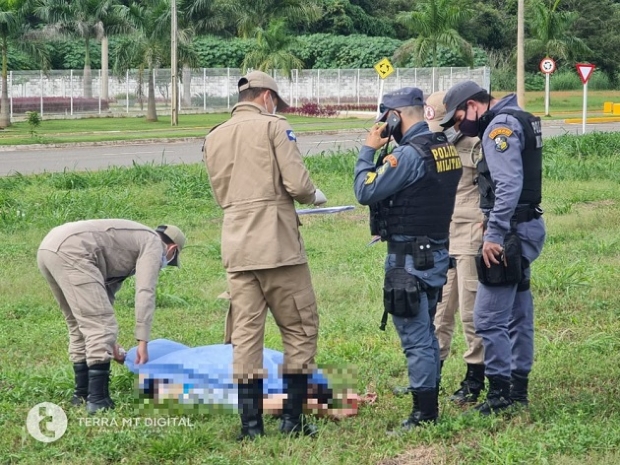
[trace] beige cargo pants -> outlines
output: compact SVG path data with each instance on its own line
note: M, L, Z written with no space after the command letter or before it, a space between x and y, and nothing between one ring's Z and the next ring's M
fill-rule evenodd
M440 348L440 359L444 360L449 356L455 325L455 318L457 310L459 311L463 330L468 350L462 355L467 364L484 364L484 349L481 338L476 335L474 326L473 317L474 304L478 285L478 280L474 256L468 255L456 256L456 268L449 270L446 284L443 289L442 302L438 303L434 322L436 335Z
M74 363L86 361L89 366L107 362L112 358L113 346L117 339L118 327L111 302L113 296L108 295L101 272L90 262L58 252L39 250L37 257L38 265L63 313L69 332L69 358Z
M233 371L237 383L246 382L251 379L264 377L263 361L264 334L267 311L270 310L281 333L284 349L283 373L310 373L315 367L319 321L316 300L307 263L270 269L239 272L229 272L227 276L230 298L230 306L227 318L226 338L233 346Z

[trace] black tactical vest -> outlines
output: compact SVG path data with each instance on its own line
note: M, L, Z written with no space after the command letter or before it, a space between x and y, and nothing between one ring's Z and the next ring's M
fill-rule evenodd
M423 178L381 202L371 206L371 234L380 235L383 242L394 235L425 236L435 240L443 240L448 238L450 221L453 213L457 187L462 173L462 165L456 147L450 143L443 133L434 133L417 136L407 144L415 148L422 157L426 166L426 173Z
M520 110L507 110L500 110L497 114L508 114L516 118L524 129L525 145L522 155L524 176L522 191L518 203L536 206L541 203L542 191L542 140L541 119L527 112ZM492 180L483 152L483 157L476 167L479 173L478 184L480 195L480 207L484 210L490 210L494 207L495 199L495 185Z

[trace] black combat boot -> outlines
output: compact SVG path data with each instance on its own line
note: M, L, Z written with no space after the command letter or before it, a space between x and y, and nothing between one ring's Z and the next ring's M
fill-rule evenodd
M85 404L87 400L89 383L89 369L86 361L73 364L75 387L73 396L71 400L71 405L77 406Z
M511 401L515 404L523 407L527 407L529 403L528 396L528 373L519 371L513 371L511 375L511 382L510 397Z
M461 386L450 398L451 401L459 405L471 404L476 403L481 392L485 386L485 377L484 373L485 369L484 365L468 364L465 379L461 382Z
M473 410L484 416L487 416L493 413L498 414L511 408L512 404L510 396L510 378L501 376L488 376L489 384L489 389L487 395L486 401L475 406Z
M237 438L238 442L247 439L251 440L264 435L263 414L263 387L264 383L263 379L253 379L248 383L238 384L238 400L240 412L241 424L241 433Z
M436 423L438 416L438 389L430 390L417 390L412 392L413 402L413 407L409 418L402 422L402 428L407 431L412 428L426 424Z
M100 410L113 409L114 407L114 403L109 395L110 366L110 362L107 362L90 366L88 372L88 385L87 410L89 414L93 414Z
M303 413L303 406L307 399L308 391L308 376L304 374L285 374L283 377L284 384L287 397L284 402L283 409L283 413L281 417L280 432L287 434L314 436L318 433L318 428L313 424L307 422L307 418Z

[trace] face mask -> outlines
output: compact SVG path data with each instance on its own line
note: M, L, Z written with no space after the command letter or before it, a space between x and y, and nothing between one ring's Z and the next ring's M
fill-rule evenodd
M167 249L163 254L162 258L161 267L160 269L162 269L166 267L175 257L176 255L176 250L171 259L167 259L167 255L168 251Z
M480 128L479 127L479 120L478 115L476 109L476 116L475 120L471 120L467 119L467 111L464 119L460 122L459 126L459 130L463 136L470 137L477 137L479 133Z
M271 93L269 93L269 97L271 101L271 105L273 109L270 113L271 115L275 115L277 110L277 108L271 95ZM265 102L265 109L267 110L269 108L266 101Z
M458 132L453 128L455 127L451 127L449 128L448 128L443 131L445 135L449 142L454 143L457 138L458 134Z

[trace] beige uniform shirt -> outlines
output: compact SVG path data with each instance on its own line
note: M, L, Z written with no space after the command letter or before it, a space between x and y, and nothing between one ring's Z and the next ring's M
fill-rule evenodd
M149 340L155 305L155 291L165 249L165 245L155 231L137 222L121 219L102 219L73 222L65 224L52 229L38 248L59 253L72 262L76 270L80 270L105 286L112 300L125 278L135 274L135 311L136 323L135 336L137 340ZM101 275L92 272L93 267L85 265L94 265Z
M224 211L221 252L224 266L230 272L272 268L306 263L307 259L302 238L299 231L300 222L295 210L294 200L304 204L314 203L315 189L297 146L295 134L284 116L266 114L260 106L247 102L235 104L230 119L213 130L205 137L204 158L216 201Z
M482 227L483 215L479 206L479 194L478 187L474 182L477 176L476 165L480 157L480 144L478 138L463 137L455 143L463 166L463 173L457 188L454 211L450 228L450 255L476 255L482 242Z

